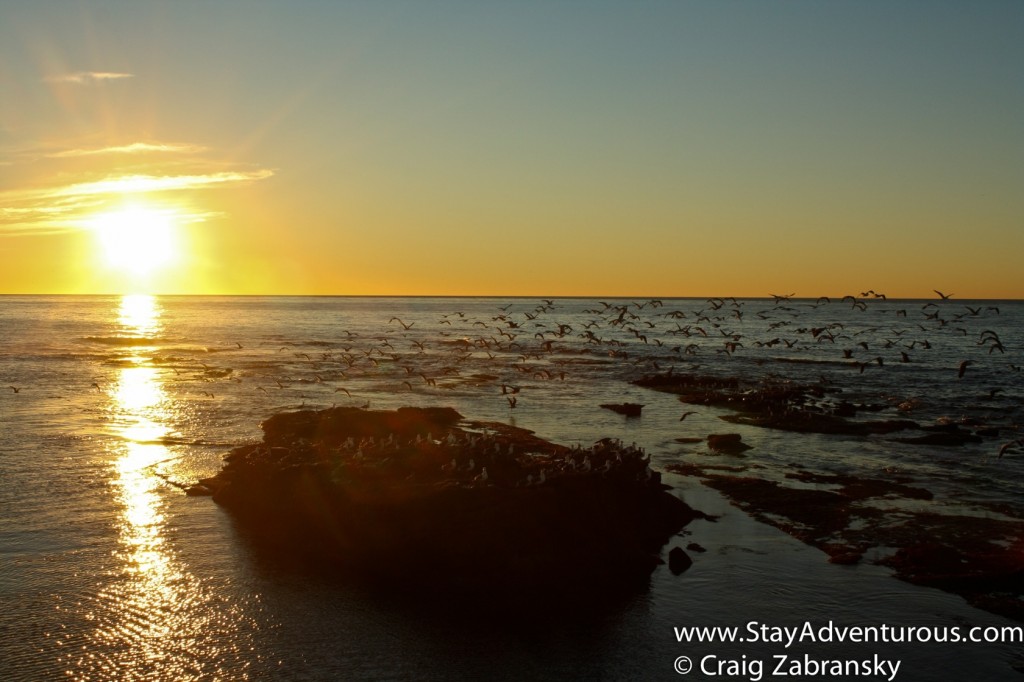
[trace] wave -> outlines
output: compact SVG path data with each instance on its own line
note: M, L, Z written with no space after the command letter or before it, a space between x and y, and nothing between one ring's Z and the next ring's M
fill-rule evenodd
M82 340L91 343L95 343L114 346L149 346L158 345L164 341L162 337L127 335L117 335L113 336L90 336L82 337Z
M775 357L765 359L768 361L773 362L795 364L820 365L847 366L851 366L856 363L852 360L843 359L817 358L813 358Z

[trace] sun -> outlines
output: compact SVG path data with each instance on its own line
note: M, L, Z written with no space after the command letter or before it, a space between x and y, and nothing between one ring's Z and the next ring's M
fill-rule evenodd
M134 205L114 211L99 214L90 223L96 236L102 261L107 268L138 277L151 276L177 262L180 256L175 217L173 210Z

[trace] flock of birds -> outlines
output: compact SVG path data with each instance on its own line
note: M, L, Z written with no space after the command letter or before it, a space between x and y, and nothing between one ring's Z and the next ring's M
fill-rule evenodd
M534 487L560 478L594 475L640 484L660 483L660 474L650 468L651 456L635 443L627 445L619 439L603 439L588 447L575 445L567 450L557 448L548 451L522 446L517 450L516 445L500 435L484 429L481 433L466 432L462 433L450 432L444 437L436 438L431 434L403 440L394 433L377 438L369 436L358 439L351 437L341 443L330 452L334 476L340 479L349 477L351 469L360 469L365 463L376 469L383 463L402 461L434 461L451 458L430 474L469 486ZM421 478L423 472L414 470L404 479L409 481Z
M958 339L957 348L975 348L973 355L955 360L948 377L961 380L979 362L1011 379L989 389L989 396L1020 401L1015 389L1022 367L1001 357L1019 357L1020 349L1008 344L993 327L1001 312L997 305L962 305L936 289L937 299L926 301L894 301L871 289L840 298L796 299L794 294L771 294L768 300L738 300L732 297L711 297L700 303L673 301L667 307L662 299L597 301L583 310L577 302L570 309L552 299L518 300L496 307L489 315L459 310L407 319L392 314L386 325L373 329L339 329L333 341L303 341L285 337L225 342L200 360L181 353L154 353L152 364L174 374L168 378L185 386L199 384L191 394L214 400L220 393L217 382L245 384L270 397L275 392L302 397L302 406L324 406L328 396L352 406L368 407L373 393L472 391L481 396L491 392L512 410L521 406L532 385L571 381L579 372L600 372L626 380L647 374L683 371L730 371L726 358L741 357L761 365L767 357L805 353L835 361L824 365L833 375L820 374L821 382L835 382L837 367L848 367L858 375L892 364L910 365L937 346L937 336L973 337L973 345ZM1014 453L1024 446L1024 438L1003 443L998 456ZM832 310L843 311L834 322L824 322ZM105 391L104 378L97 378L92 389ZM239 367L226 367L221 358ZM10 385L14 394L23 387Z

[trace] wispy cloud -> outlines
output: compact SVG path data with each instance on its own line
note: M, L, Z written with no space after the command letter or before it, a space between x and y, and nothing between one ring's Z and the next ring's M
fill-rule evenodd
M235 172L229 171L199 175L130 175L108 178L98 181L74 184L59 188L46 190L49 197L68 197L104 194L123 194L198 189L215 185L246 183L268 178L273 175L273 171L266 169L247 172Z
M227 171L203 174L181 175L130 175L112 176L99 180L52 187L0 191L0 233L11 235L52 233L82 228L90 215L104 209L108 204L134 194L170 192L247 184L272 177L275 173L267 168L253 171ZM211 215L207 213L191 217Z
M47 154L47 158L66 158L113 154L165 153L201 153L207 149L201 146L183 143L152 143L138 142L127 145L114 146L86 149L73 149Z
M80 229L82 225L82 217L102 208L107 202L97 198L48 200L43 202L38 199L22 199L19 205L9 205L7 195L12 193L2 193L0 197L0 202L6 205L0 208L0 234L11 236L26 235L46 235Z
M133 78L134 74L115 72L106 72L85 71L72 73L48 76L43 80L53 83L61 83L80 84L85 85L114 80Z

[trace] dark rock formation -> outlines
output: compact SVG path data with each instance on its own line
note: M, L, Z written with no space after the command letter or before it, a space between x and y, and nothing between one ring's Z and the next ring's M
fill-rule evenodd
M628 417L637 417L641 415L641 411L644 406L643 404L629 403L623 403L619 404L601 404L599 407L610 410Z
M671 572L676 575L680 574L688 569L692 566L692 560L681 547L676 547L670 550L668 557L669 559L669 567Z
M741 475L724 467L700 466L692 463L668 466L669 471L701 478L704 483L724 493L733 503L759 520L768 523L825 552L833 564L857 564L870 547L895 549L895 554L874 561L893 568L897 577L910 582L942 589L961 595L974 606L1024 621L1024 565L1021 561L1021 549L1024 545L1024 524L1011 510L987 509L984 515L943 514L891 508L886 500L932 500L932 492L909 484L909 479L867 479L851 475L824 474L802 471L786 474L786 478L804 485L798 488L781 482ZM830 489L803 487L808 484L821 485Z
M955 424L937 426L923 427L924 431L930 431L925 435L916 437L898 438L892 440L903 443L948 446L959 446L969 443L977 443L982 442L982 437L961 429Z
M904 419L890 420L860 421L852 419L861 411L877 412L882 409L881 405L856 405L844 400L832 404L827 400L826 387L821 384L797 384L784 380L765 381L749 383L728 377L715 377L670 373L644 376L633 383L652 389L677 394L681 402L726 408L737 413L720 417L727 422L795 432L840 435L859 435L886 434L903 430L920 428L916 422Z
M742 442L741 434L735 433L728 433L726 434L711 434L707 436L708 447L715 452L726 454L739 454L746 450L750 449L750 446Z
M692 519L703 516L666 491L642 450L607 438L588 448L568 448L543 441L528 431L499 424L462 423L461 415L447 408L372 411L348 408L278 414L263 423L264 441L234 449L220 474L197 484L232 514L251 538L278 551L308 553L374 579L451 592L516 600L547 595L590 597L613 588L644 586L666 541Z

